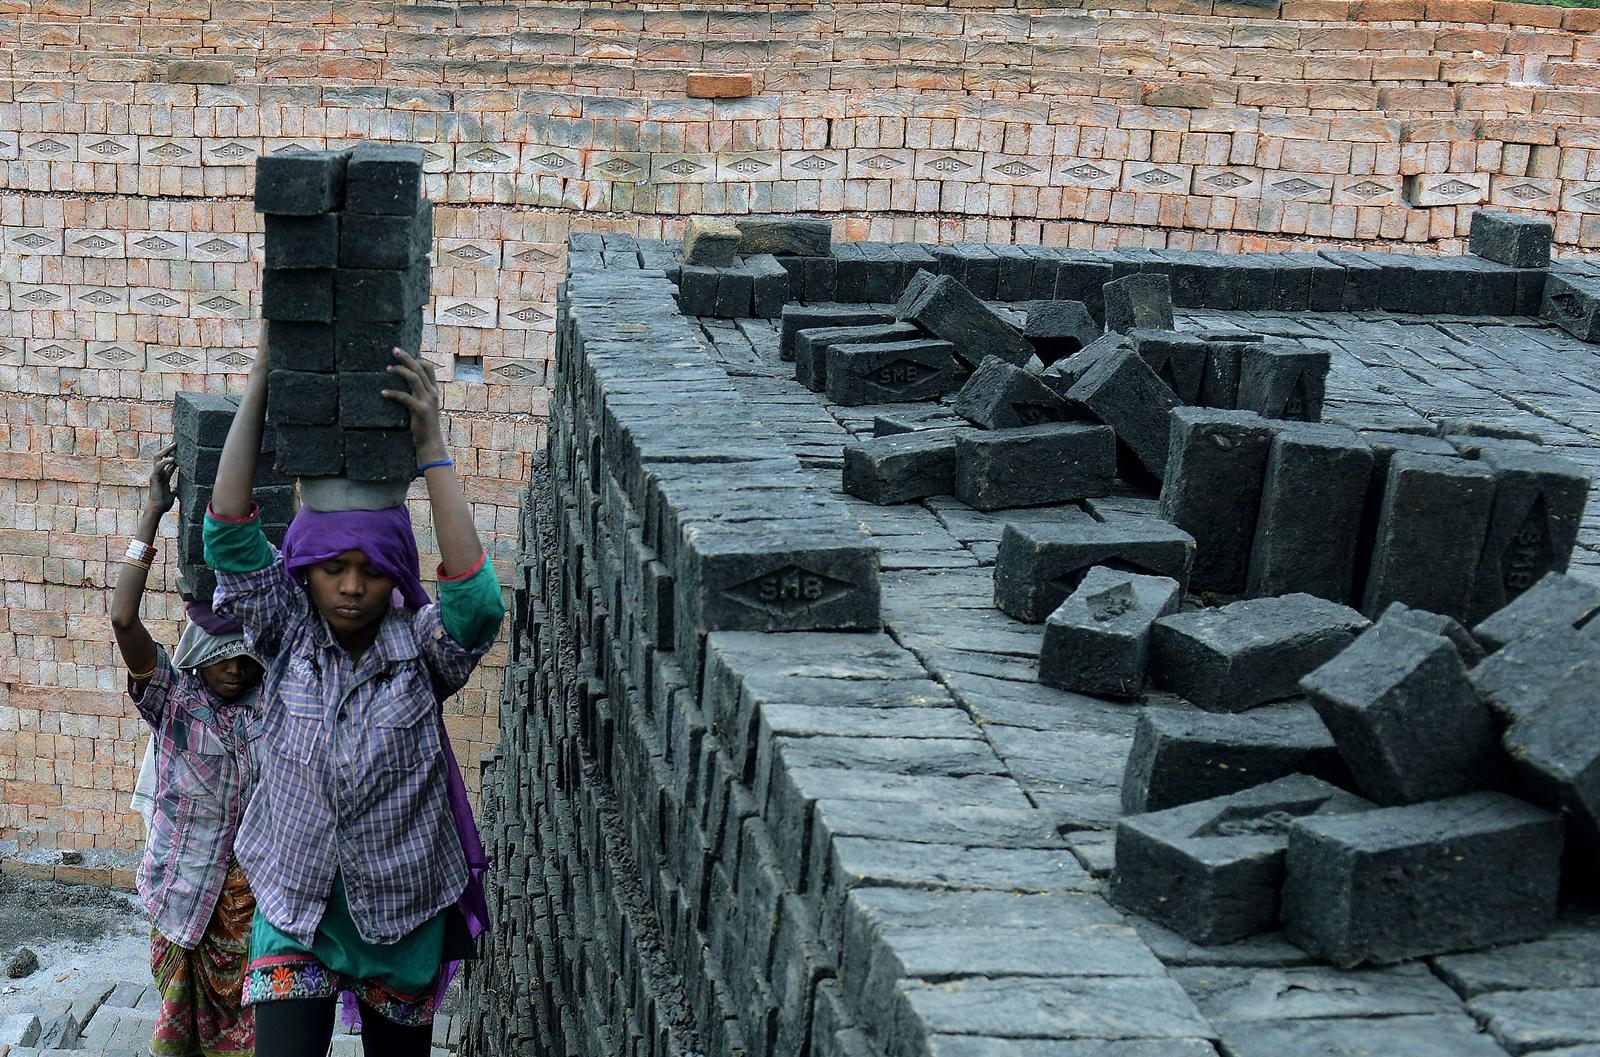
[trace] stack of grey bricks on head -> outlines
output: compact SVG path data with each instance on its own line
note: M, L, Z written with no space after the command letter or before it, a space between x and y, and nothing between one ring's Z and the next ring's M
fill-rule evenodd
M423 154L418 148L363 143L350 150L282 152L262 156L257 162L255 208L265 215L266 244L262 302L270 358L269 415L278 430L277 463L280 472L297 477L346 477L352 481L386 482L407 480L415 474L415 457L405 408L381 396L382 390L405 387L384 369L395 362L393 348L420 356L424 308L429 298L432 205L421 193Z
M177 496L180 510L178 591L185 601L210 604L215 590L215 577L204 562L202 530L224 444L238 406L231 398L209 394L180 392L174 398L173 427L177 448L178 475ZM254 483L253 500L260 505L263 529L274 546L280 546L295 509L294 482L274 471L274 437L270 428L263 433L262 451Z

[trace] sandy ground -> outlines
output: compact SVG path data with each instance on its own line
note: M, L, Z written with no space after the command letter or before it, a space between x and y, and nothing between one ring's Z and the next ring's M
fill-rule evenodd
M0 875L0 969L20 947L29 947L37 953L41 967L25 979L7 979L0 970L0 1015L29 1009L50 998L74 996L84 982L103 980L144 982L149 976L149 924L142 908L133 896L101 888L73 886Z

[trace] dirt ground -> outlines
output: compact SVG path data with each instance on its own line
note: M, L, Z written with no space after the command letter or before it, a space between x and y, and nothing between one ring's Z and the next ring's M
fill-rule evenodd
M149 976L149 923L142 908L133 896L103 888L78 886L0 875L0 968L21 946L35 950L41 967L23 980L7 979L0 970L0 1015L33 1007L46 998L75 994L80 982L96 980L141 981Z

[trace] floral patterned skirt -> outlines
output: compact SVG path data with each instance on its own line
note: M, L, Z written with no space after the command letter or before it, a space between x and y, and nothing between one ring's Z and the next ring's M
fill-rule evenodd
M211 918L199 943L192 949L181 947L152 928L152 975L162 1002L150 1043L152 1057L254 1057L254 1012L242 1005L241 997L255 901L244 875L236 863L231 865Z
M405 1026L420 1026L432 1023L437 1007L437 995L433 990L421 995L405 995L379 981L355 978L328 968L309 955L279 955L253 960L245 977L245 1001L251 1005L268 1001L313 998L329 998L344 993L352 995L363 1004L394 1023Z

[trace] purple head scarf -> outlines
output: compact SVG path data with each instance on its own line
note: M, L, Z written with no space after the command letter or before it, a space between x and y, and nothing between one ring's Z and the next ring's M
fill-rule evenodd
M420 561L409 513L403 506L377 511L315 511L302 505L287 531L282 551L285 568L294 579L304 585L304 568L330 559L348 550L361 550L374 566L394 581L402 604L413 610L419 610L430 601L420 579Z

